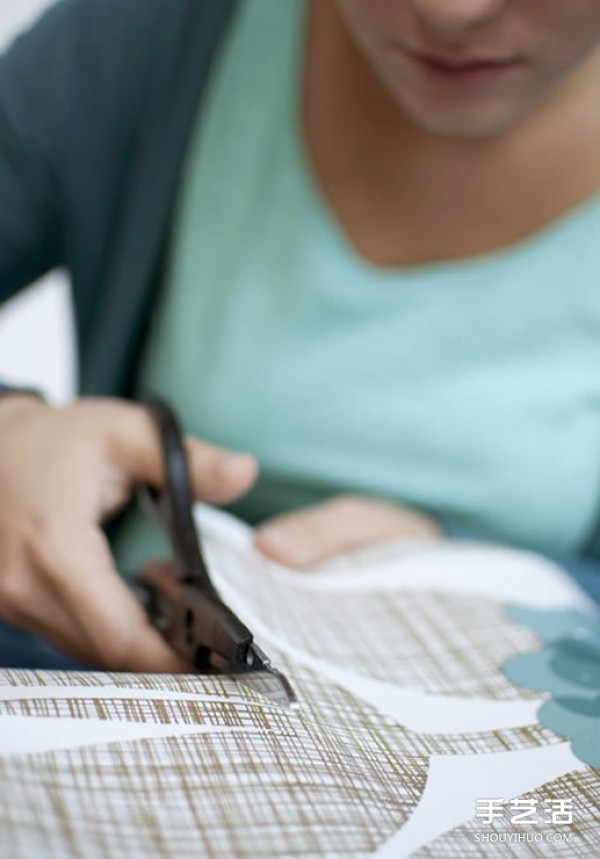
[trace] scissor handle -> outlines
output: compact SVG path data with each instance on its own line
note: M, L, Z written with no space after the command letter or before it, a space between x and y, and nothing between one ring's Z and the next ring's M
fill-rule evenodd
M195 586L180 583L174 576L171 565L166 562L150 562L140 573L135 583L136 593L143 603L152 622L174 649L198 669L204 672L217 670L228 673L247 669L253 637L250 631L222 601L207 596Z
M181 430L173 410L162 400L150 399L143 402L151 414L159 433L164 467L164 486L159 489L148 486L138 487L138 497L156 521L166 529L172 550L177 576L182 583L193 584L204 592L219 598L210 578L192 512L193 500L188 461Z
M202 552L201 543L192 513L193 499L187 456L181 430L175 414L165 402L155 399L144 401L154 420L159 433L164 465L164 486L159 489L148 486L138 487L138 497L158 525L165 528L171 545L173 558L174 576L155 576L150 571L152 565L138 577L137 590L152 620L174 647L183 655L191 658L198 668L203 668L210 654L216 654L233 666L244 663L246 652L253 639L252 634L221 599L211 580Z

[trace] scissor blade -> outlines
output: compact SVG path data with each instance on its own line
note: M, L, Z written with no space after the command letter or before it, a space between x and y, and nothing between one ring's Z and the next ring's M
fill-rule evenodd
M298 699L287 677L281 672L273 667L269 659L254 642L248 649L248 669L236 675L239 680L245 683L272 703L287 709L296 709L299 705Z

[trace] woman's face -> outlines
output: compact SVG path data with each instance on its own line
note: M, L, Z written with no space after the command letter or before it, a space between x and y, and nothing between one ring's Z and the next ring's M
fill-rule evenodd
M476 136L500 134L528 115L569 73L589 58L600 43L600 0L334 0L345 24L378 76L400 106L416 124L433 133L457 136Z

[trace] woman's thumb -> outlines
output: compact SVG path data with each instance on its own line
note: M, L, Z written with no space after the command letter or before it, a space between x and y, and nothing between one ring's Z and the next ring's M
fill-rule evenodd
M258 469L256 461L250 454L230 450L192 437L186 437L185 444L193 492L196 499L215 504L228 503L247 492L256 480ZM153 420L150 410L140 404L122 403L119 407L118 420L114 421L110 431L113 443L113 455L119 467L124 470L131 482L151 485L157 487L164 484L164 464L162 460L159 431Z
M250 454L234 451L206 443L189 436L186 440L186 447L193 491L196 498L214 504L223 504L232 501L246 493L256 481L258 470L257 462Z

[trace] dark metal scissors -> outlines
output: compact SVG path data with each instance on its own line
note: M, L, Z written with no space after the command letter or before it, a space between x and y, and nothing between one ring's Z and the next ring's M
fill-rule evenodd
M132 585L153 623L175 650L202 673L229 673L247 683L272 702L285 707L297 706L297 698L287 678L273 666L267 656L256 644L250 631L221 599L211 580L192 513L193 498L186 454L182 435L176 418L170 407L156 399L144 403L153 417L160 436L165 472L164 488L159 490L146 486L138 488L138 498L148 513L168 534L173 555L172 560L146 564Z

